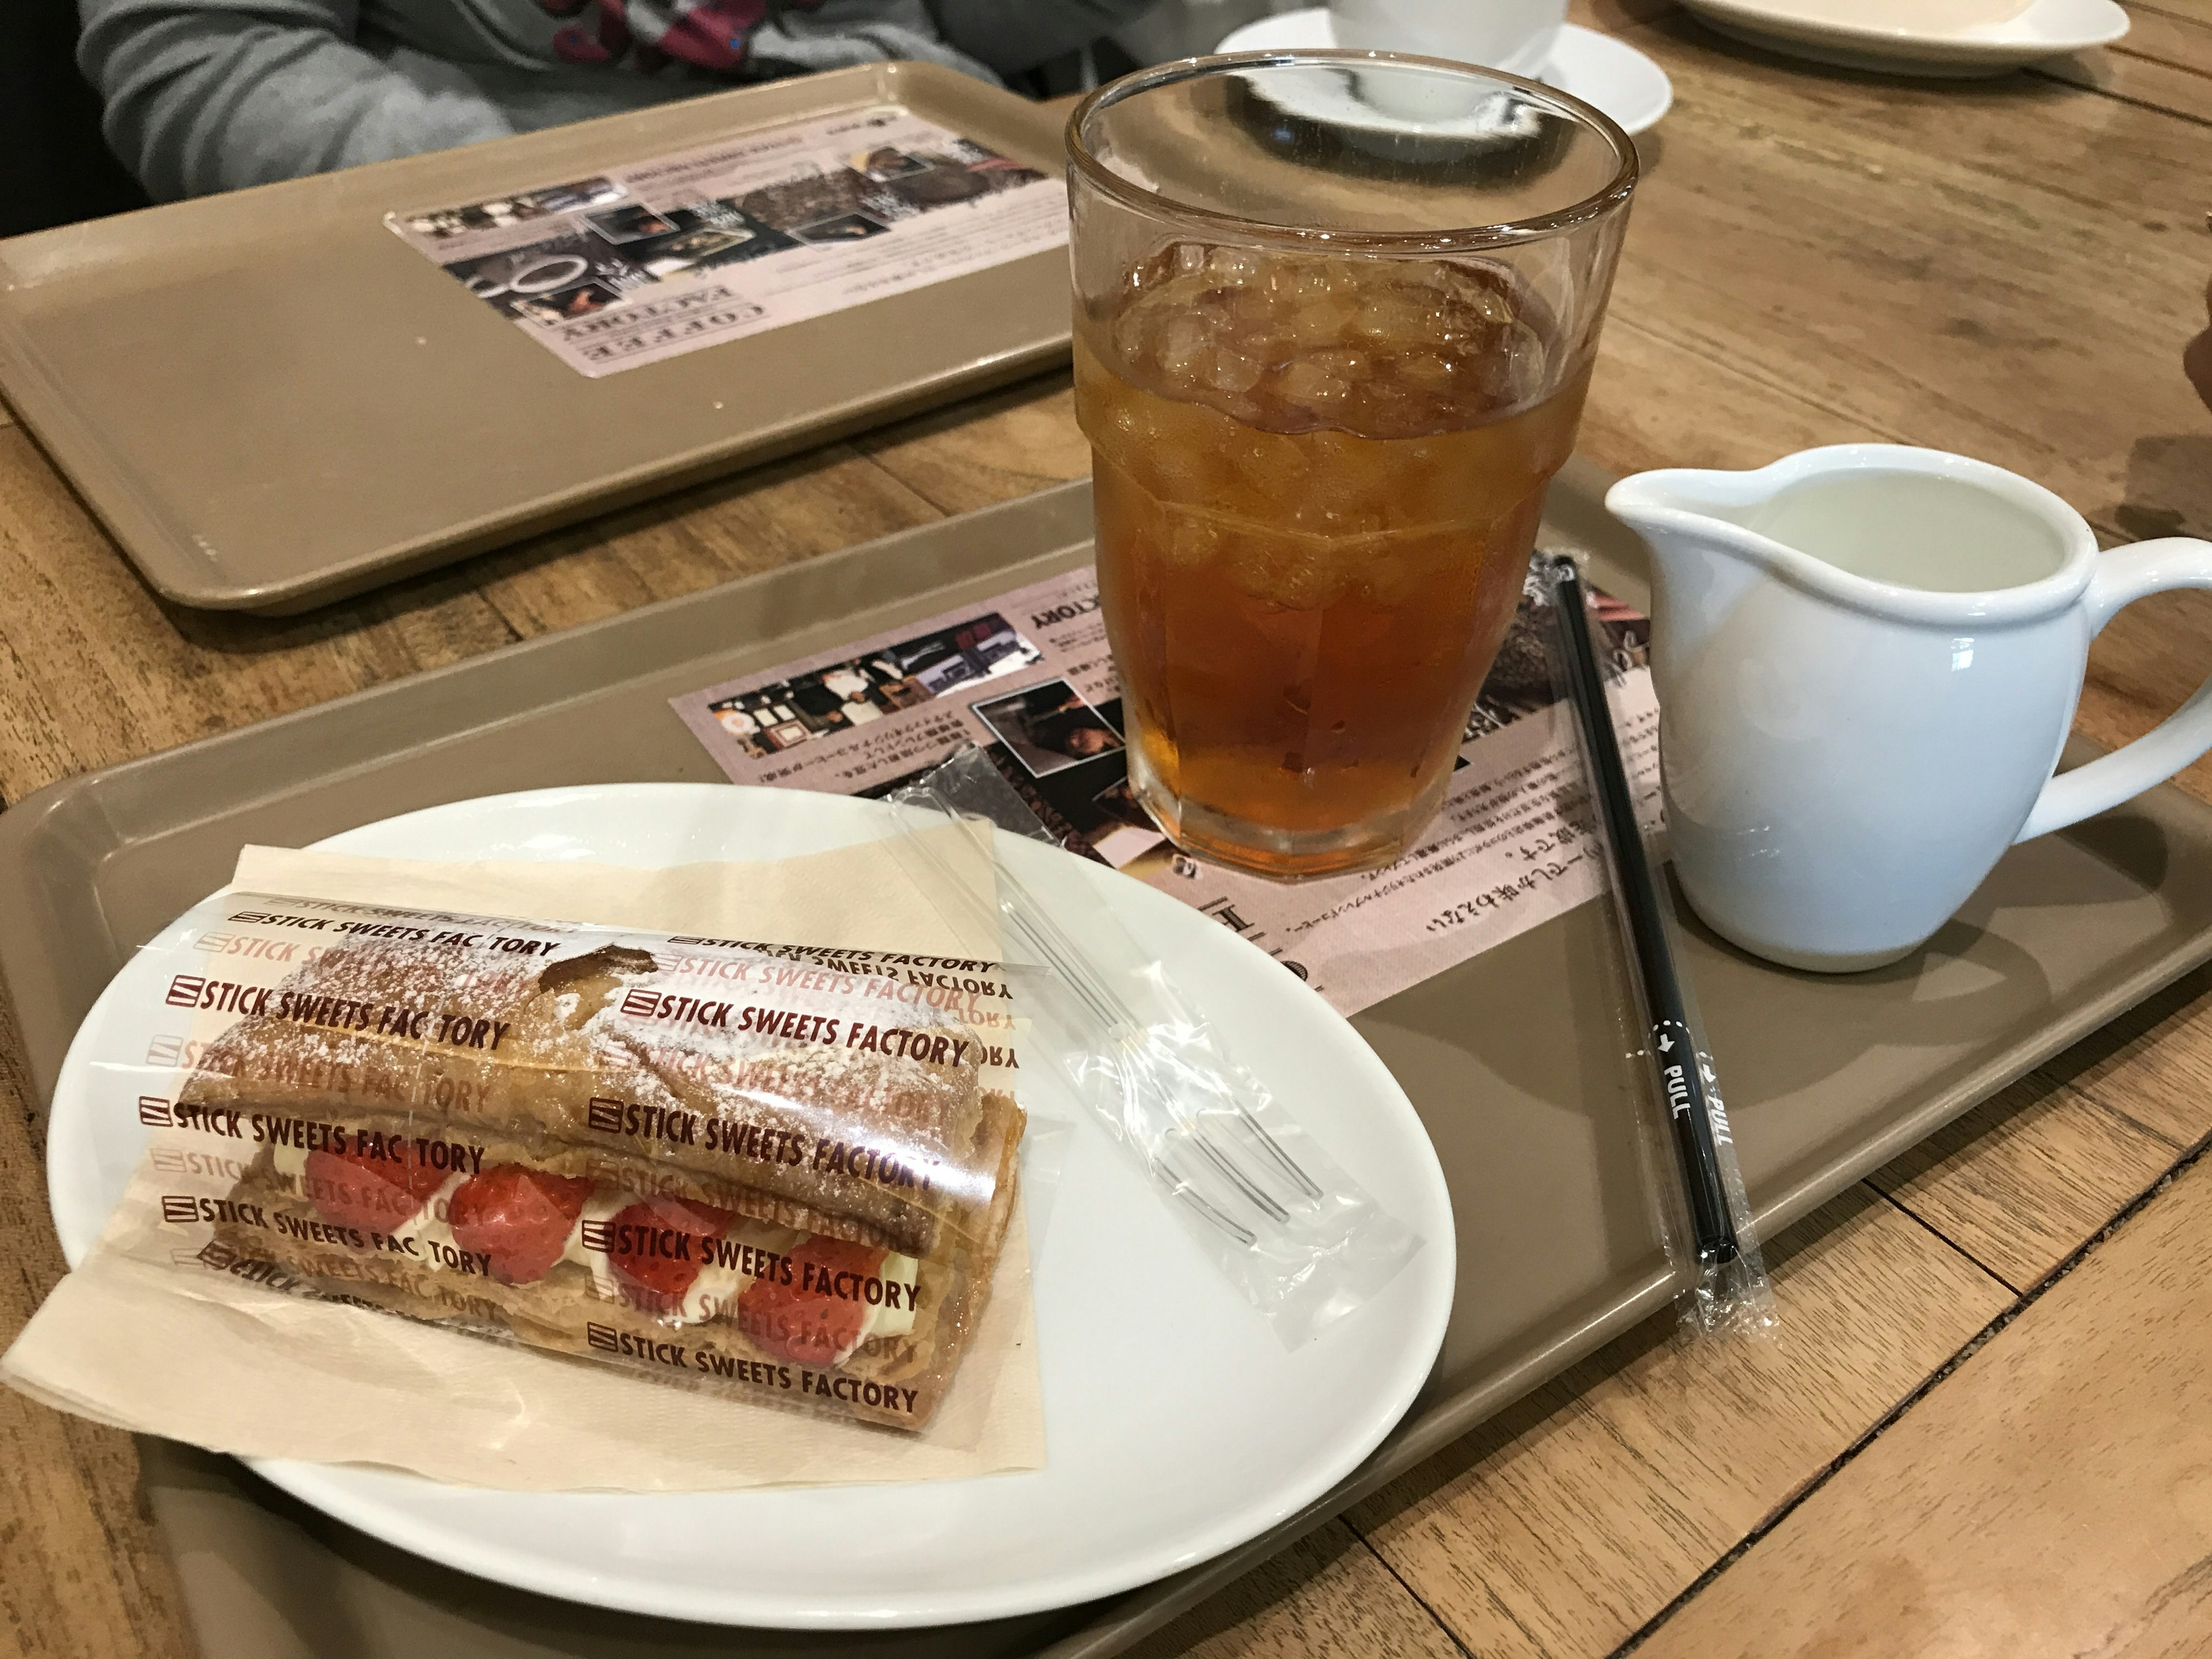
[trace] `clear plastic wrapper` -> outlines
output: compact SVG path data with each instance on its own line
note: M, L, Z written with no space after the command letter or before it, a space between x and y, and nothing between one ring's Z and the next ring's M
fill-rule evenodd
M93 1070L133 1091L155 1143L106 1242L181 1268L410 1316L761 1401L913 1431L929 1424L980 1319L1010 1220L1025 1116L1013 1097L1012 1006L1006 975L993 962L802 947L231 892L218 922L162 948L163 1011L185 1010L190 1028L168 1053L95 1054ZM143 1042L144 1020L111 1021Z
M1048 908L1002 862L998 868L994 918L1021 1015L1024 1062L1049 1064L1093 1117L1143 1170L1179 1221L1287 1346L1295 1347L1382 1290L1423 1243L1357 1183L1229 1051L1196 997L1139 942L1107 905L1071 886ZM968 748L892 799L902 832L893 847L914 881L941 903L977 907L990 902L937 867L929 830L951 817L978 818L1050 845L1051 838L981 752ZM947 917L959 926L980 918Z
M1663 859L1636 805L1632 780L1621 757L1609 693L1620 669L1572 559L1540 555L1529 580L1533 592L1553 613L1551 662L1555 690L1574 719L1592 828L1602 847L1615 940L1613 988L1626 1060L1638 1075L1640 1150L1654 1219L1680 1291L1677 1304L1685 1329L1695 1334L1766 1335L1776 1328L1775 1310L1715 1065L1690 981L1680 970L1679 932L1657 873Z

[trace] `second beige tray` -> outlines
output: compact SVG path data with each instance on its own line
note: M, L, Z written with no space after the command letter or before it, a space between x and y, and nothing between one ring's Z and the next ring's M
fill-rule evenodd
M1414 1408L1360 1471L1275 1531L1174 1578L1093 1606L985 1626L831 1638L716 1630L568 1607L461 1577L301 1510L226 1461L158 1448L147 1471L206 1652L236 1659L335 1652L374 1659L864 1653L880 1659L1032 1653L1091 1659L1118 1651L1283 1544L1440 1449L1526 1391L1667 1304L1671 1289L1644 1199L1608 965L1614 951L1608 906L1588 903L1368 1010L1354 1024L1401 1080L1435 1142L1451 1189L1459 1246L1456 1299L1440 1362ZM1089 492L1078 484L621 616L50 787L0 815L0 958L36 1089L46 1098L76 1022L135 946L227 878L243 841L296 845L398 812L474 795L562 784L720 777L665 699L1035 581L1089 558ZM1931 945L1893 968L1837 980L1791 973L1737 953L1686 919L1686 958L1725 1079L1747 1182L1767 1235L2212 953L2212 809L2167 787L2072 830L2015 848ZM1546 544L1583 548L1604 585L1639 599L1641 545L1599 507L1607 479L1571 465L1547 500Z
M1043 172L1060 173L1060 116L1012 94L932 64L866 66L677 102L635 113L159 208L0 242L0 391L149 583L190 607L294 611L726 470L840 435L1057 362L1069 349L1066 252L1050 251L594 380L570 369L385 227L386 212L495 198L773 125L893 104Z

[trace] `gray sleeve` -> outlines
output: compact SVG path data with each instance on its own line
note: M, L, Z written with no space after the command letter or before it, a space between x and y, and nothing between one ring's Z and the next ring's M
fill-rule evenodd
M988 80L995 79L982 62L944 42L926 0L817 0L804 10L770 4L766 18L750 36L750 58L754 65L783 73L816 72L869 62L898 60L935 62Z
M105 131L111 147L158 201L214 192L501 136L513 129L501 109L458 70L405 73L355 43L356 0L80 0L83 26L78 63L103 99Z
M939 27L950 44L984 63L1001 75L1018 75L1088 45L1150 9L1156 0L930 0Z

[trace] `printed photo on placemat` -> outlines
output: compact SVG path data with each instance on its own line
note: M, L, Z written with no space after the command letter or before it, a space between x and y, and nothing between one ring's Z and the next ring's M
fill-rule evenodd
M716 145L495 199L387 215L388 227L580 373L597 377L1051 250L1066 240L1066 201L1058 180L898 108L883 107L782 126Z

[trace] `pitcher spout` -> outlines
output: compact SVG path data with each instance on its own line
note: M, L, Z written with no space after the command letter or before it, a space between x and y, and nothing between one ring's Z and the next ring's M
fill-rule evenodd
M1668 594L1732 597L1751 581L1777 577L1807 597L1846 611L1923 625L1986 624L2002 614L2035 615L2071 602L2094 562L2094 540L2068 530L2070 509L2039 486L1972 459L1904 446L1856 444L1808 449L1753 471L1669 469L1624 477L1607 493L1607 508L1644 536L1652 552L1655 607Z
M1650 552L1654 592L1705 587L1720 568L1731 564L1753 570L1765 567L1772 546L1745 522L1783 486L1771 467L1751 472L1674 468L1645 472L1621 479L1607 492L1606 508L1644 538Z
M1681 515L1740 525L1741 511L1768 501L1780 486L1771 467L1747 471L1668 468L1632 475L1620 480L1607 492L1605 506L1616 516L1642 531L1661 521L1661 515Z

